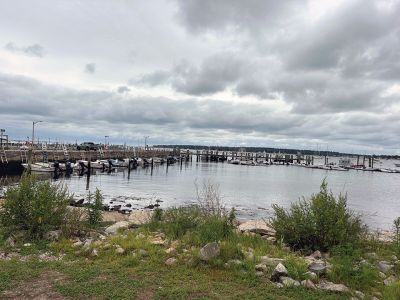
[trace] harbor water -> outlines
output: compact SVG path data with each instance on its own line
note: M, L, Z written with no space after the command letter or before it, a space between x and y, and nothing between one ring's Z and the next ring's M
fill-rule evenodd
M246 166L224 163L194 162L178 163L171 165L167 168L165 164L156 166L152 169L139 167L128 173L128 169L121 169L108 173L99 172L88 177L75 175L68 178L60 179L76 197L84 197L89 191L94 192L96 188L100 189L106 201L112 200L131 203L131 207L135 209L141 209L149 205L160 202L162 208L184 205L196 202L196 183L200 188L204 181L210 181L219 186L219 190L223 201L227 208L235 207L239 217L252 219L259 218L269 218L272 214L272 204L289 207L291 203L303 197L308 198L314 193L318 192L321 184L324 179L328 182L328 187L335 195L346 194L348 199L348 206L357 213L362 214L363 220L372 229L390 229L395 218L400 216L400 174L396 174L352 170L348 171L332 171L293 166L280 165L262 166Z

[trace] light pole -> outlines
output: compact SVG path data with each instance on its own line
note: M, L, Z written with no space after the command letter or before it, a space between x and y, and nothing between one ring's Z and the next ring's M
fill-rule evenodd
M146 136L144 137L145 139L145 152L147 149L147 141L149 137L150 136Z
M34 146L34 136L35 124L37 124L42 122L44 121L33 121L32 124L32 149Z
M109 138L109 136L107 135L103 137L105 138L104 148L105 146L106 148L107 142L107 138Z

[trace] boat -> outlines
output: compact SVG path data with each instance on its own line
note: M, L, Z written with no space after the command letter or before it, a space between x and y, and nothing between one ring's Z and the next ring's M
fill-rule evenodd
M255 166L256 164L254 161L250 160L242 160L241 162L240 160L240 165Z
M56 171L55 170L54 165L50 163L33 163L29 165L28 163L23 163L22 166L26 169L28 169L30 166L30 170L33 172L47 172L47 173Z
M398 173L399 171L393 169L385 168L380 168L379 170L380 172L389 173Z
M232 159L228 160L228 163L236 165L239 165L240 164L240 160L238 159Z

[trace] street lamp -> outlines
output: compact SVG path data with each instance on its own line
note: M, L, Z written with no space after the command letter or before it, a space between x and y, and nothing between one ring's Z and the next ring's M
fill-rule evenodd
M104 145L106 148L107 142L107 138L109 138L109 136L108 135L104 136L105 140L103 141L105 141Z
M34 136L35 124L37 124L42 122L44 121L33 121L32 124L32 149L34 145Z
M144 137L145 139L145 150L147 150L147 141L149 137L150 136L146 136Z

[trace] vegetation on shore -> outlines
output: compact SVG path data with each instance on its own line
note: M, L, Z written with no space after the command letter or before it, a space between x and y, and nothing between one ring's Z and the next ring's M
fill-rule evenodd
M370 299L374 296L380 299L400 299L400 265L396 256L400 256L399 232L392 243L382 243L366 233L360 219L347 209L343 198L335 199L323 183L320 192L308 201L304 200L287 211L274 207L277 212L272 223L276 231L276 239L249 231L242 232L238 229L234 211L228 211L223 207L217 184L207 183L198 190L198 205L154 211L151 221L141 226L136 224L120 222L109 227L101 221L100 207L101 195L99 191L89 201L87 210L65 208L69 195L61 186L47 185L27 176L22 179L20 186L10 189L1 212L0 289L1 297L22 298L32 294L33 290L44 286L40 293L49 297L123 299L232 299L348 299L352 297ZM297 281L310 281L308 286L294 286L279 284L271 280L279 261L287 268L287 277ZM309 288L327 281L346 285L349 289L342 292L332 292L317 288ZM315 277L309 271L309 259L315 263L323 260L328 267L326 272ZM21 199L38 210L32 218L20 219L28 213L15 203ZM52 203L41 206L30 202L24 195L36 197L43 195ZM204 258L203 248L210 244L218 244L218 254ZM58 212L61 216L44 217L43 211ZM40 229L30 230L28 221L39 225ZM388 269L384 275L380 264L383 260ZM313 250L321 250L323 258L318 258ZM316 213L323 213L324 220L317 218ZM383 277L393 280L386 286ZM332 234L335 238L328 237L327 233Z

